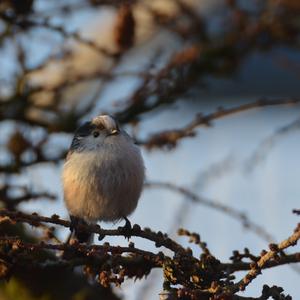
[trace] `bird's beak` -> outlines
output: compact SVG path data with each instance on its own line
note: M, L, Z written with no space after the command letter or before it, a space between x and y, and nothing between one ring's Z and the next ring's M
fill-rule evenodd
M107 136L113 135L117 135L119 132L119 130L118 129L114 129L110 131L110 134L109 132Z

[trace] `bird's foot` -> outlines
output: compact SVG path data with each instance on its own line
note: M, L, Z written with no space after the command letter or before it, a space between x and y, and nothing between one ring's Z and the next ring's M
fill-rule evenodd
M131 237L131 234L132 228L131 224L127 217L124 217L125 222L126 222L124 226L120 228L122 229L121 230L124 235L124 237L128 239L128 241Z
M100 241L104 239L105 238L105 234L98 233L98 240ZM98 225L97 224L98 229L100 229L102 228Z

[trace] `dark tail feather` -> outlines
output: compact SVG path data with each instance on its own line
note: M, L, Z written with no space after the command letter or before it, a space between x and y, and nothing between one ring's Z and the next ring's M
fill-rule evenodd
M71 216L70 215L71 221L71 225L70 229L71 231L66 241L66 244L72 245L73 241L77 241L81 243L91 244L93 240L93 235L95 234L82 230L82 225L87 225L89 224L82 219L77 217ZM63 251L62 256L63 258L68 259L74 257L75 254L76 256L76 249L75 251L70 249Z
M84 220L81 218L70 215L71 223L71 233L69 237L68 238L67 242L70 243L72 239L76 239L79 243L90 243L92 242L93 234L90 233L82 229L82 227L88 225L88 223Z
M91 244L93 240L93 233L90 233L76 230L75 228L69 235L66 241L67 244L72 244L72 241L75 240L81 243Z

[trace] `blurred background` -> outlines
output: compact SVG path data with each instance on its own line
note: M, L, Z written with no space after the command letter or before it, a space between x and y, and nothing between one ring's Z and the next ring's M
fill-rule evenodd
M1 207L50 216L54 214L68 218L63 202L60 175L64 158L76 127L84 121L102 113L113 114L141 147L145 161L147 178L145 188L137 209L130 218L131 222L155 230L169 233L172 238L187 246L186 240L177 237L177 230L182 227L200 234L213 254L223 261L228 261L234 250L242 251L246 247L257 256L271 241L278 242L290 235L297 222L297 216L292 214L292 209L299 208L300 149L300 107L298 103L300 88L300 57L299 53L300 3L290 0L249 1L215 0L164 0L108 1L94 0L78 1L9 0L0 2L0 195ZM49 286L38 289L27 284L22 276L16 277L1 285L0 299L96 299L99 287L80 276L77 290L65 283L62 294L54 296L49 277ZM283 286L286 293L297 299L300 293L298 285L300 270L292 266L284 266L265 271L241 295L259 296L263 284ZM163 276L161 270L153 270L146 279L125 281L121 288L115 288L102 299L157 299L162 287ZM136 246L142 249L156 250L147 240L132 238ZM104 238L114 245L128 245L127 240L121 238ZM26 234L37 238L40 233L30 227L24 227ZM65 240L69 232L61 229L56 232L58 239ZM120 224L99 224L107 229Z

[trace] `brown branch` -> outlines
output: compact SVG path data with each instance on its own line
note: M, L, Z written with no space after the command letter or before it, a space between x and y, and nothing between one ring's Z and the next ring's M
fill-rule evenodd
M100 245L92 245L80 244L75 241L71 243L57 243L51 244L40 241L36 243L25 241L19 237L5 236L0 237L0 245L6 245L5 251L0 251L0 258L5 267L10 269L36 267L36 268L70 266L68 267L84 266L86 272L89 276L98 280L100 284L106 286L110 283L121 284L126 276L130 278L139 278L148 275L152 268L162 268L166 279L170 285L179 285L183 287L176 290L179 300L185 295L186 299L193 299L193 295L200 295L206 300L213 296L217 299L221 295L235 295L240 289L242 283L232 284L232 272L247 270L250 275L256 265L259 270L278 266L290 263L300 262L300 252L288 255L283 254L282 250L296 243L300 236L299 227L293 236L278 245L270 244L271 251L258 257L249 254L243 257L252 257L252 263L245 263L241 261L234 261L230 263L222 263L211 255L205 244L200 239L199 235L181 229L181 234L190 237L190 241L199 245L203 250L200 260L194 257L190 249L186 249L176 243L160 232L156 233L148 229L141 230L138 225L134 225L130 235L144 238L154 242L157 247L163 246L175 253L173 257L166 256L162 252L156 253L136 248L132 242L127 247L113 246L107 243ZM56 216L46 217L5 210L0 210L1 221L0 225L11 224L18 222L27 223L38 228L45 223L58 225L70 228L71 223ZM96 225L82 226L83 230L97 234L102 238L106 236L123 236L124 232L121 227L115 230L105 230ZM63 256L52 255L52 251L63 252ZM237 296L231 299L248 299ZM251 282L248 275L247 279Z
M35 160L27 162L21 162L18 164L14 164L0 165L0 173L16 173L22 169L23 168L29 167L34 165L38 163L45 163L52 164L50 163L56 164L60 162L66 155L66 152L63 152L60 154L55 158L51 158L51 159L46 157L40 152L38 157L35 158Z
M28 187L24 186L20 186L14 185L6 184L2 186L0 186L0 202L2 202L5 208L9 210L13 210L20 204L24 202L28 202L28 201L44 199L51 200L51 201L56 199L56 195L46 192L35 192L31 191ZM11 196L10 193L12 190L16 190L21 192L21 196Z
M50 244L43 242L37 243L31 243L23 241L17 237L0 237L0 244L6 244L14 246L14 250L21 249L30 249L31 251L38 250L68 251L79 252L85 256L90 257L96 254L102 254L106 253L115 254L131 253L150 257L150 259L154 261L159 255L163 260L166 256L161 252L154 254L152 252L139 249L134 247L134 243L130 243L130 247L112 246L107 243L102 244L104 245L91 245L75 243L71 244L64 243L56 244ZM157 266L161 266L163 264L158 262Z
M184 236L189 237L189 242L198 245L206 255L211 255L211 253L207 247L207 244L200 239L200 235L196 233L192 233L185 229L182 229L182 228L178 230L177 234L180 236Z
M226 293L233 294L239 291L243 291L261 272L262 269L265 268L268 263L278 257L279 253L283 250L291 246L295 246L300 238L300 224L299 224L295 231L290 237L278 244L270 244L270 251L263 253L257 263L252 263L250 267L251 267L250 271L245 275L243 279L242 279L227 290L226 289ZM299 253L295 255L299 258Z
M133 243L130 243L128 247L111 246L107 243L101 245L89 245L76 243L70 244L50 244L42 242L36 243L26 242L18 238L12 237L0 237L0 246L7 246L4 248L11 251L1 251L0 256L12 275L20 268L23 270L35 268L36 269L55 268L58 270L65 267L72 268L80 266L84 266L84 271L87 276L96 280L106 288L112 283L119 285L124 281L125 277L138 279L148 275L153 268L162 268L164 262L167 257L161 252L155 254L151 252L135 248ZM52 251L59 251L63 255L53 255Z
M209 293L198 290L182 289L178 289L177 292L176 299L204 299L211 300L209 299L218 300L266 300L270 298L268 297L271 297L276 300L292 300L291 296L287 295L287 296L283 295L283 288L276 286L269 287L268 285L264 285L262 291L262 293L260 297L250 297L238 295L233 295L229 296L223 295L216 295L212 298L211 298ZM174 296L174 293L169 293L169 294Z
M263 269L273 268L273 267L294 263L299 263L300 261L300 252L285 255L281 255L275 260L271 260L265 263L263 267ZM251 269L253 261L252 263L242 262L235 262L231 263L222 263L219 268L225 271L231 273L238 271L247 271Z
M0 13L0 18L13 25L19 26L22 30L27 30L27 29L32 27L45 28L53 31L60 34L65 38L72 38L78 42L90 47L101 54L112 57L114 57L114 54L109 52L107 49L101 47L96 43L92 40L87 39L81 36L76 32L69 32L62 26L51 24L47 18L46 18L42 21L36 21L31 19L25 18L16 18L13 16L9 16L8 14Z
M149 228L141 229L139 225L135 224L130 231L130 235L133 236L147 239L154 242L157 248L163 246L168 249L176 253L186 252L186 249L174 241L171 240L167 235L160 232L152 232ZM0 216L4 217L8 217L12 220L16 222L23 222L35 226L42 222L43 223L45 222L69 228L71 227L71 222L61 219L56 215L49 217L40 216L35 213L31 214L27 214L20 212L11 211L5 210L0 210ZM120 227L117 229L103 229L98 225L81 225L81 230L99 235L99 238L102 239L106 236L126 236L122 227Z
M210 114L205 115L199 114L188 124L182 128L178 129L168 130L153 134L147 139L138 141L139 144L145 145L149 149L153 148L157 148L166 147L171 148L175 147L180 139L188 137L192 137L196 135L195 129L201 126L211 126L212 121L226 117L235 114L240 113L251 110L269 106L292 105L299 104L300 99L282 99L274 100L263 99L253 102L241 105L231 108L220 108L216 111Z

